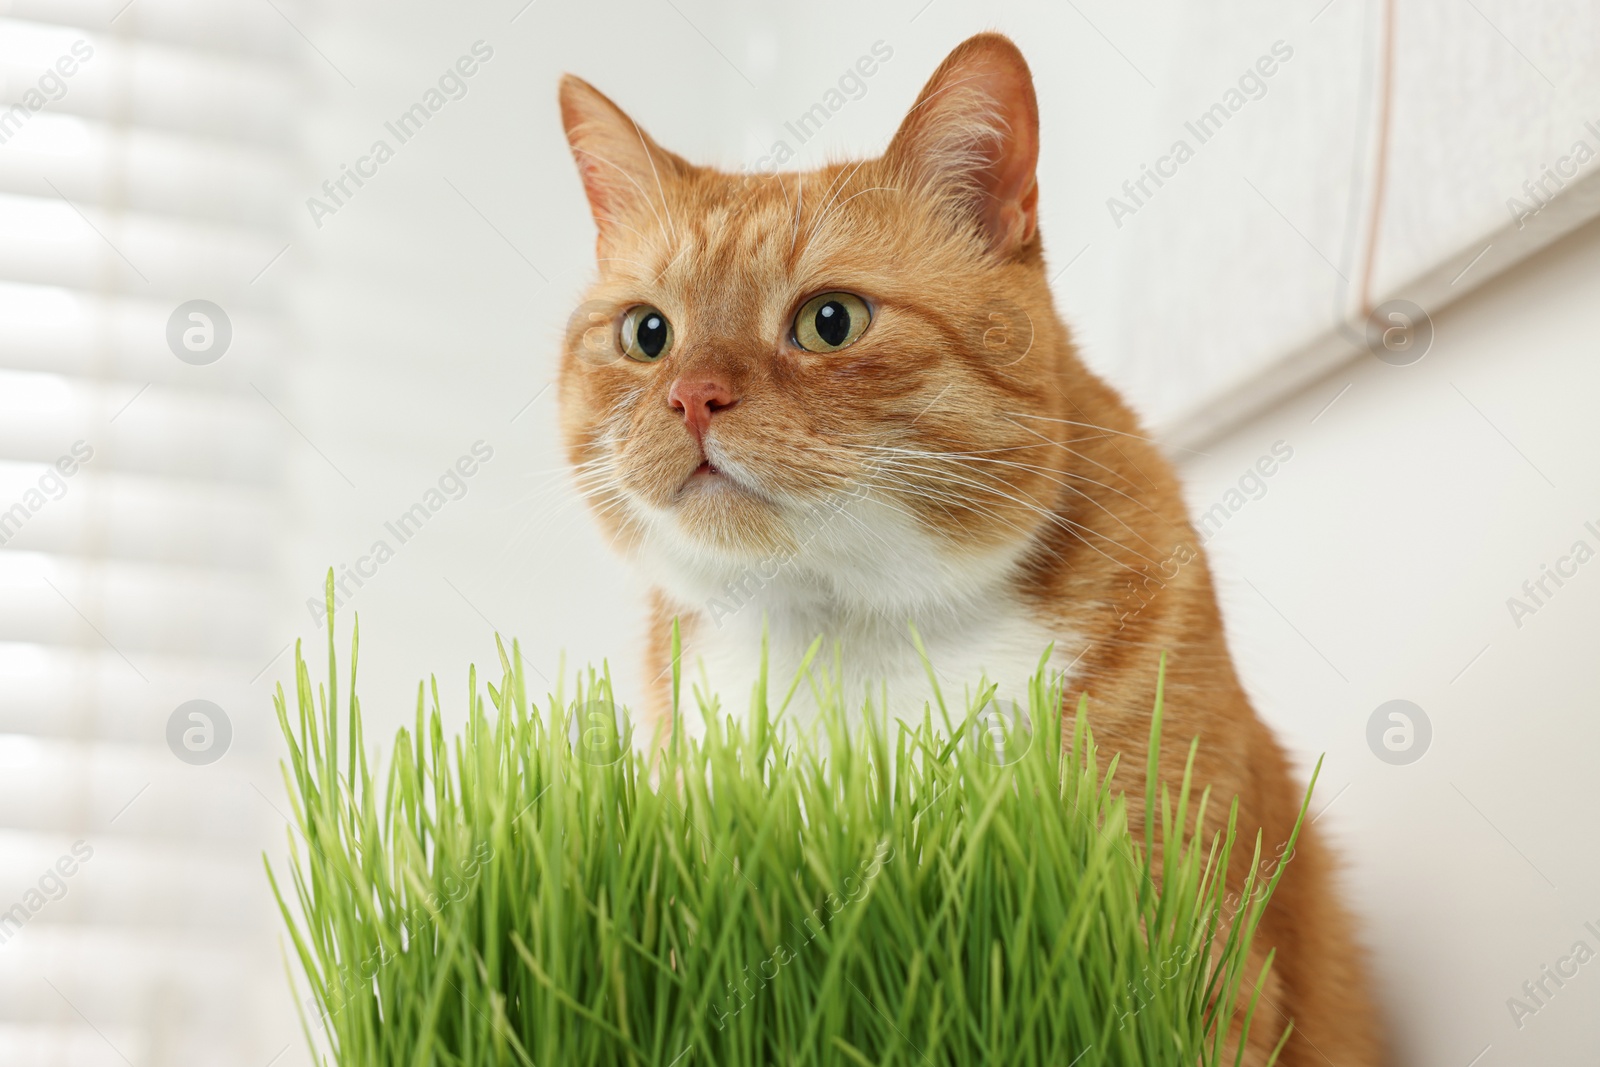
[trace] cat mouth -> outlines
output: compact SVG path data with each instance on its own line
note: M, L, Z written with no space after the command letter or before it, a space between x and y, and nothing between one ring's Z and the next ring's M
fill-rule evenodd
M699 489L730 488L739 488L732 478L721 468L707 458L703 458L699 464L684 478L679 490L680 495Z
M746 497L760 498L762 494L744 479L736 475L724 466L720 466L708 457L703 457L700 462L684 479L678 491L679 500L708 493L731 493Z

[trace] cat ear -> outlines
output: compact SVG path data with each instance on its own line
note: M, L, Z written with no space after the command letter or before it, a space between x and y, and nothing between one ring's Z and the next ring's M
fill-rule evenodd
M562 121L603 246L627 217L641 213L665 220L663 184L692 168L686 161L660 147L618 106L583 79L567 74L560 81L559 98Z
M1031 74L1019 49L1006 36L986 32L966 40L951 53L931 77L890 144L884 158L914 186L950 198L976 221L994 254L1010 255L1034 238L1037 221L1036 169L1039 139L1038 109Z

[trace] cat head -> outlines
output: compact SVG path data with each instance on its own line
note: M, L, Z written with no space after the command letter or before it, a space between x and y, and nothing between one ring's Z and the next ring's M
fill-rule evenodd
M711 580L774 556L803 571L847 564L870 583L877 561L906 563L958 577L975 566L1007 565L1025 550L1060 495L1063 455L1048 426L1070 412L1059 382L1078 367L1065 330L1053 313L1037 228L1038 111L1030 72L1017 47L1001 35L983 34L960 44L934 73L881 156L788 174L731 174L692 164L662 147L598 90L570 75L560 84L561 115L596 224L599 275L567 331L561 381L562 428L580 488L615 541L676 574Z

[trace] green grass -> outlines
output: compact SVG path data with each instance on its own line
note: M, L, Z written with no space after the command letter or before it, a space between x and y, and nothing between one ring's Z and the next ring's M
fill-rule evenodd
M883 722L878 706L820 685L817 729L801 734L762 681L738 718L700 696L704 741L675 737L658 760L634 750L607 677L586 671L572 691L530 706L519 650L499 648L499 685L468 675L465 732L447 737L438 686L419 687L414 729L401 729L375 771L355 691L359 622L344 685L337 670L330 603L326 682L315 685L297 646L295 704L279 688L275 703L290 755L284 769L294 812L288 891L267 865L314 1010L305 1018L306 1039L343 1067L359 1065L969 1065L1234 1064L1227 1027L1237 1002L1253 1010L1245 951L1280 871L1240 891L1245 908L1227 907L1222 872L1236 834L1183 836L1209 797L1157 786L1160 698L1145 769L1148 818L1132 829L1080 709L1061 746L1060 691L1041 669L1028 694L1031 732L1007 731L997 747L970 709L929 708L917 726ZM1162 869L1151 866L1151 841L1164 841Z

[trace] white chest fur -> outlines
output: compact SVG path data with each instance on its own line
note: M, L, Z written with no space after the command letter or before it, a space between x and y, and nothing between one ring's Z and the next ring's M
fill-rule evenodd
M995 696L1007 710L1012 700L1026 706L1027 686L1048 646L1054 645L1051 664L1060 670L1078 653L1073 636L1053 630L1015 594L1012 577L1021 547L955 557L931 535L913 527L899 510L859 499L836 519L815 530L792 553L752 562L717 558L668 525L643 561L647 576L674 602L697 615L684 666L685 696L693 683L720 697L724 709L742 717L759 675L764 634L768 651L769 698L774 707L786 692L814 638L824 638L814 665L837 677L846 708L860 709L867 698L900 719L919 720L934 696L927 666L911 635L914 624L952 719L961 718L982 680L999 685ZM789 712L803 722L816 710L809 683L801 683Z
M895 626L887 620L842 615L821 626L808 625L809 613L788 613L783 606L750 607L725 621L721 628L710 625L698 629L684 677L718 695L727 711L744 714L760 668L764 620L767 627L769 699L775 706L787 691L814 637L823 637L812 674L826 673L837 680L845 706L855 712L870 700L876 710L886 706L894 717L909 721L921 720L925 704L934 704L934 720L940 722L933 686L936 681L952 719L960 720L981 683L997 683L996 699L1008 710L1013 700L1026 707L1028 683L1052 637L1043 626L1009 605L994 604L955 627L917 627L928 657L925 663L905 622ZM801 723L813 716L816 706L810 682L801 682L789 710Z

